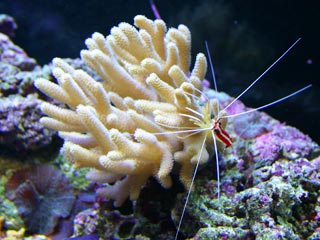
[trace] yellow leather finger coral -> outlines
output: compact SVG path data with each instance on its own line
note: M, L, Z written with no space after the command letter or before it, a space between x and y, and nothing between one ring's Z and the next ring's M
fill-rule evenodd
M90 180L102 183L106 187L99 189L99 194L109 199L114 199L117 206L121 205L129 195L131 200L136 200L147 179L152 176L168 189L172 183L170 175L174 164L178 161L181 166L180 179L188 188L197 159L202 163L207 161L209 155L205 148L200 152L204 139L204 132L183 133L173 134L177 130L194 129L199 127L191 118L198 118L197 113L202 111L199 101L201 82L205 76L207 65L205 56L200 53L196 56L194 67L190 72L190 62L191 35L186 25L168 29L162 20L150 20L143 16L136 16L134 20L135 27L127 23L122 23L111 29L111 33L106 37L99 33L94 33L86 42L88 49L81 51L81 56L88 66L97 72L104 81L96 81L85 71L75 69L58 57L53 60L53 73L57 80L57 84L44 79L38 79L35 83L36 87L52 98L62 103L66 104L67 108L61 108L49 103L43 103L42 110L49 116L41 118L41 123L50 128L57 130L65 142L61 152L79 168L88 167L93 169L86 175Z

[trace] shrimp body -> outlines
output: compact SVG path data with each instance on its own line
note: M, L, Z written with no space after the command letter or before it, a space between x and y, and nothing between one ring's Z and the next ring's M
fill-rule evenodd
M200 114L190 109L187 109L202 117L200 118L196 118L193 116L185 114L179 114L182 116L189 117L191 122L195 125L199 127L198 131L206 131L206 138L210 133L218 141L222 143L227 147L231 146L233 141L232 139L225 129L227 124L226 118L225 117L227 112L219 110L219 104L217 99L211 99L206 102L202 108Z
M227 119L230 118L257 111L281 102L298 94L313 86L310 84L286 96L257 108L234 114L227 115L226 110L230 107L243 95L257 83L262 77L286 55L300 40L300 37L273 63L254 81L241 93L235 98L225 107L221 111L219 108L219 104L217 99L213 99L207 100L201 110L201 113L195 111L188 108L186 109L190 111L195 115L198 115L199 117L192 116L187 114L180 114L185 117L189 117L189 120L195 124L198 128L194 133L205 132L203 143L197 161L189 189L176 232L175 239L177 239L191 192L192 188L201 158L201 152L205 150L205 144L212 139L214 149L217 175L217 192L218 200L220 197L220 177L218 153L218 148L221 149L221 143L226 148L231 147L233 140L226 130ZM209 59L212 71L212 64L209 54ZM214 72L212 72L214 80L215 81ZM217 91L216 86L215 89Z

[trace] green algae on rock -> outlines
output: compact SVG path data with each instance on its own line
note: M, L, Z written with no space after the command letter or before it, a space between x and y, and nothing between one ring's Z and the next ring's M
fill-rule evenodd
M256 127L265 129L261 131L255 131L255 136L251 139L247 133L244 137L240 130L235 128L240 127L246 130L246 124L233 124L235 120L230 118L229 133L237 139L233 147L218 155L222 171L221 178L221 198L217 199L217 184L215 178L215 166L210 162L208 166L200 171L195 182L196 187L192 193L187 208L184 223L181 228L182 234L193 239L216 239L223 238L248 239L252 238L261 240L268 239L313 239L314 234L320 226L320 210L319 206L320 192L320 147L308 137L295 128L280 123L264 113L257 112L255 117ZM177 202L176 208L173 212L173 218L176 219L180 216L185 194L182 194ZM229 110L233 113L245 110L244 105L237 101ZM222 105L226 104L222 101ZM251 124L248 120L247 124Z

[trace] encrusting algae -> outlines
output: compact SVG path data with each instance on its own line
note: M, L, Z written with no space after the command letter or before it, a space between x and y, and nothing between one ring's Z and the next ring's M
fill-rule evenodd
M183 25L168 30L163 20L154 21L139 15L134 18L135 27L127 23L120 23L118 27L113 27L109 36L105 37L99 33L95 33L85 42L89 50L81 50L81 56L85 63L96 71L104 81L97 81L84 71L75 69L58 57L53 60L53 73L57 80L57 85L45 79L38 79L34 85L44 93L62 103L66 104L68 108L62 108L46 102L42 104L42 110L49 116L41 118L41 123L50 128L57 130L65 141L61 152L78 168L89 167L93 169L86 175L89 180L105 184L105 187L98 190L100 195L109 199L114 199L116 207L121 205L129 195L131 200L136 200L147 179L153 175L165 189L172 185L171 173L175 161L181 165L180 178L186 188L189 188L196 162L205 163L209 157L208 151L202 147L205 139L212 144L212 137L205 137L206 131L194 131L212 119L198 119L201 112L206 109L200 105L202 82L206 74L207 63L204 54L198 53L194 67L190 73L190 63L191 35L189 29ZM186 130L182 133L174 134L177 130ZM216 101L212 107L217 107Z

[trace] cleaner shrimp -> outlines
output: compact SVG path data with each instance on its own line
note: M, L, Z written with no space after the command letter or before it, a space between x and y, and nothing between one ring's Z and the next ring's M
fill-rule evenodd
M232 146L233 140L225 129L227 124L227 119L257 111L274 105L295 96L312 87L312 83L292 93L274 101L256 108L251 109L243 112L227 115L226 111L259 81L272 68L291 51L291 50L302 38L298 38L293 44L242 92L221 110L220 110L218 99L210 99L201 91L195 88L194 89L200 96L200 98L194 94L186 93L188 95L192 98L198 99L199 103L201 95L205 100L200 112L190 108L185 109L192 114L178 114L182 117L188 118L196 127L188 129L184 128L183 129L175 128L179 131L171 131L163 133L159 133L154 135L177 134L188 134L182 137L178 136L176 137L184 139L199 133L204 133L204 137L201 146L200 153L199 153L193 173L191 182L182 211L174 239L177 240L179 235L180 230L193 186L200 162L200 159L208 138L212 139L215 158L217 185L217 198L220 199L220 176L218 150L218 143L220 143L226 148ZM215 92L218 92L216 80L212 60L207 42L205 42L206 49L208 56L209 64L211 71ZM161 19L159 12L153 0L149 0L150 5L156 19ZM162 126L165 127L173 128L169 126Z
M182 138L186 138L199 133L204 133L204 137L194 171L193 173L191 182L182 211L177 229L176 231L175 240L177 240L183 220L183 219L198 169L202 152L204 149L208 138L212 138L215 159L217 182L217 198L220 199L220 175L218 153L218 144L222 144L226 148L231 147L233 140L225 129L228 119L260 110L284 101L306 90L313 86L310 84L288 95L269 103L259 107L235 114L227 115L226 110L232 106L235 102L255 85L261 78L285 56L302 38L299 38L274 62L255 80L241 93L226 106L220 110L218 100L214 99L208 99L202 91L195 89L205 100L200 112L194 110L190 108L185 109L193 114L180 114L180 116L188 118L196 127L191 129L186 129L164 133L167 134L188 134ZM209 57L208 57L213 79L215 90L217 93L217 88L213 66L207 43L206 42L206 47ZM193 98L200 98L192 94L188 94Z

